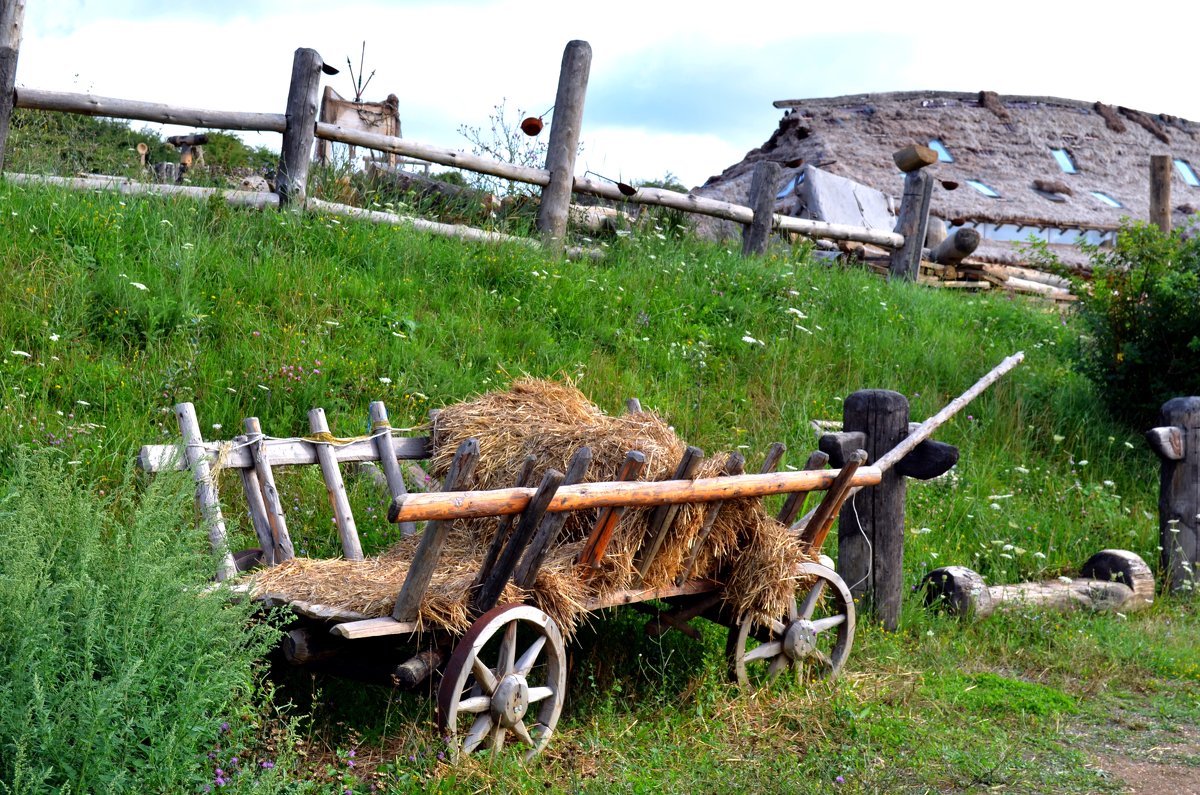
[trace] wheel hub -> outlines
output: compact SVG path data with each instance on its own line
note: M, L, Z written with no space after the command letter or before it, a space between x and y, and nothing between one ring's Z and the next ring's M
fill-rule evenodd
M497 686L491 700L491 711L494 718L503 728L510 728L521 722L529 708L529 689L528 684L524 676L517 674L509 674L504 677Z
M810 656L816 649L816 640L817 632L810 620L798 620L791 623L784 636L782 643L783 652L790 659L795 660Z

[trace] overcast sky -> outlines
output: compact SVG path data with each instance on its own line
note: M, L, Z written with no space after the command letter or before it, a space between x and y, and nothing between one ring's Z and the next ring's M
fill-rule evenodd
M366 72L376 71L364 99L398 95L404 137L439 146L468 149L459 126L485 127L496 103L537 114L552 106L564 46L572 39L585 39L594 48L582 135L585 149L578 167L627 181L662 177L668 170L692 187L737 161L768 138L782 115L773 100L921 89L1048 95L1113 104L1200 120L1200 92L1194 91L1195 48L1190 42L1200 20L1200 4L1154 0L1125 4L1033 2L926 4L891 2L716 2L482 0L461 2L268 0L27 0L17 85L213 109L283 112L294 49L311 46L343 73L324 80L345 97L354 95L345 61L350 56L357 72L362 43L366 41ZM242 135L250 142L278 149L278 136Z

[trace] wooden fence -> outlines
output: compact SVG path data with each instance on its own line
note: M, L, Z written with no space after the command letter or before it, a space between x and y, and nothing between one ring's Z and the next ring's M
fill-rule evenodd
M275 194L254 196L242 191L213 191L242 204L308 207L307 178L316 139L342 143L543 187L537 223L544 242L561 249L573 192L619 201L668 208L743 224L745 254L763 253L772 230L825 239L871 244L893 250L891 275L916 279L925 223L928 213L929 191L906 186L901 212L906 234L776 215L773 209L779 174L778 163L760 163L750 207L657 188L637 188L630 196L615 184L574 176L574 154L577 150L591 51L586 41L571 41L564 52L546 168L524 167L429 144L322 123L317 120L321 73L336 74L313 49L296 50L285 113L258 113L210 110L83 94L14 87L23 0L0 0L0 90L0 170L3 166L9 117L14 107L208 128L281 133L282 142ZM320 203L320 210L352 213L373 220L416 225L436 233L483 239L504 239L508 236L381 213L367 213ZM59 180L62 185L96 188L95 180ZM912 170L909 182L924 175ZM119 183L122 190L133 191L128 183Z

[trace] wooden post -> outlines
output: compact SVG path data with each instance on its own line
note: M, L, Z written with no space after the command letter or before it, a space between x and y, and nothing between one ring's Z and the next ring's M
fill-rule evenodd
M262 550L262 559L268 567L275 565L275 545L268 513L259 480L253 467L243 467L238 469L240 474L249 514ZM251 443L246 435L239 435L232 440L239 446L247 446Z
M277 174L277 189L281 205L292 205L303 209L307 194L307 178L311 162L323 61L315 49L299 48L295 52L286 110L286 122Z
M766 252L773 225L776 194L782 169L781 165L774 161L761 161L755 164L750 191L750 205L753 210L753 222L743 227L742 256L760 255Z
M348 497L336 458L329 443L324 441L314 441L313 444L327 489L343 549L345 559L352 561L361 561L364 557ZM310 410L308 416L311 432L318 437L330 437L330 429L323 409L318 407Z
M226 528L220 506L216 486L213 480L210 465L202 449L203 439L193 404L184 402L177 405L175 411L184 446L184 458L196 484L196 501L200 508L202 520L208 535L213 554L219 558L216 577L219 582L237 574L237 566L228 548Z
M587 41L576 40L568 42L563 56L551 127L545 169L550 172L549 184L543 189L536 225L549 245L561 248L565 239L568 215L573 186L575 161L579 143L585 98L590 69L592 50Z
M1200 565L1200 396L1174 398L1166 402L1161 409L1162 426L1146 432L1148 443L1161 460L1159 509L1161 566L1168 588L1173 591L1193 589L1200 585L1197 569Z
M902 592L902 566L904 515L906 491L905 477L894 469L884 472L879 485L863 489L846 502L840 513L838 540L838 570L856 598L865 597L873 606L876 616L888 630L895 630L898 625ZM898 445L909 434L909 405L904 395L888 390L862 390L849 395L843 403L843 428L846 433L862 433L869 461L876 461Z
M258 417L244 418L243 427L250 443L253 465L262 494L275 547L274 558L276 562L282 562L294 558L294 549L287 526L285 514L274 478L270 460L266 447L266 442Z
M898 278L916 281L919 271L921 254L927 230L930 204L934 179L925 169L907 172L905 177L904 190L896 231L904 236L904 245L892 252L889 268L889 278Z
M392 499L407 494L402 474L395 452L388 415L384 404L380 401L375 401L369 404L369 415L372 435L378 434L374 440L380 459L380 463ZM403 521L399 526L402 536L410 536L416 533L415 523Z
M0 172L3 172L7 137L15 101L15 81L25 3L25 0L0 0Z
M1158 226L1163 233L1170 233L1171 227L1171 155L1151 155L1150 172L1150 222Z

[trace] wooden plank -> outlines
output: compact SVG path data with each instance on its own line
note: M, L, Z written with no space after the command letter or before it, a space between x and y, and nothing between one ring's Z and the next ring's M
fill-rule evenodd
M314 440L313 444L334 513L335 520L342 546L345 559L358 562L364 558L352 511L338 464L328 443ZM331 436L329 427L323 408L312 408L308 413L310 429L315 436Z
M16 107L72 113L195 127L231 130L247 130L283 133L287 127L285 114L223 111L180 107L163 104L95 96L86 94L41 90L21 87L16 90Z
M253 469L242 468L237 470L240 476L250 518L260 545L265 565L270 566L275 565L275 544L270 521L258 477ZM234 437L234 444L245 445L249 443L246 435Z
M762 255L766 252L773 225L775 204L782 168L780 164L772 160L764 160L756 163L753 171L749 197L753 213L753 221L748 225L743 226L742 235L743 239L742 256Z
M823 545L837 515L850 491L853 474L868 459L865 450L857 450L849 456L844 466L818 506L812 517L801 532L801 543L814 555L820 554Z
M288 529L284 510L275 481L266 442L263 437L260 423L258 417L250 417L243 420L243 427L250 442L248 449L252 456L252 467L260 487L273 539L275 561L280 562L294 558L294 550Z
M516 514L509 514L500 518L488 550L477 574L472 590L477 590L489 575L503 549ZM533 472L537 459L535 455L529 455L525 458L516 480L517 487L531 487L533 483Z
M552 512L582 510L612 506L635 507L658 506L673 502L688 503L714 501L829 488L838 470L793 471L725 478L708 478L693 480L614 482L587 483L561 488L547 508ZM408 495L400 505L394 503L388 514L391 521L410 520L473 518L521 513L534 493L532 488L511 488L486 491L446 492ZM862 467L855 476L855 486L878 484L881 473L877 466Z
M1150 156L1150 188L1149 201L1150 209L1149 220L1164 233L1170 233L1172 222L1171 191L1172 166L1170 155L1155 154Z
M723 500L708 505L704 520L701 527L693 541L691 553L686 564L676 579L676 585L681 585L690 578L701 548L707 539L724 504ZM729 455L722 470L722 476L736 476L744 473L745 465L745 458L741 453L735 452Z
M681 585L676 585L644 589L631 589L613 592L602 598L594 597L587 601L585 609L590 611L654 600L704 593L720 590L724 587L722 583L708 579L699 579L686 582Z
M369 415L371 431L391 499L408 494L395 452L393 439L390 430L389 418L384 403L380 401L375 401L369 404ZM402 536L410 536L416 534L416 525L411 522L403 522L399 527ZM386 433L379 432L387 429Z
M236 565L228 546L227 533L219 502L219 497L212 479L209 461L198 454L197 449L202 442L202 435L193 404L186 402L175 405L175 414L184 444L184 453L196 485L196 500L199 506L203 523L207 531L211 550L219 559L216 577L220 582L237 574Z
M314 445L305 440L293 437L281 439L262 439L268 450L271 463L275 466L311 465L319 463ZM173 445L146 445L140 449L138 466L145 471L183 470L188 466L178 458L178 448ZM373 439L359 439L346 443L333 446L332 452L337 463L348 463L379 460L378 450ZM406 437L393 434L393 449L398 460L417 460L428 459L432 453L429 437ZM225 466L242 468L254 466L253 456L246 448L231 451ZM196 447L196 452L211 462L215 460L221 449L220 442L205 442Z
M649 520L646 538L637 558L637 582L643 581L668 534L680 507L680 502L669 502L656 507ZM694 446L687 446L675 472L674 480L692 480L696 470L704 458L704 451Z
M282 206L292 205L302 209L306 201L308 172L312 159L315 126L318 109L318 101L323 62L319 54L311 48L299 48L295 51L286 109L286 121L276 179L277 191Z
M472 614L479 616L494 607L517 566L519 559L545 516L547 506L564 479L564 473L554 469L547 469L515 529L488 575L483 580L472 601Z
M362 619L338 624L331 628L330 632L347 639L355 639L401 635L410 635L418 632L418 622L402 622L390 617L380 617L378 618Z
M807 498L810 492L804 491L798 491L789 494L777 516L777 521L786 526L790 526L797 516L802 512ZM805 470L821 470L830 462L830 455L818 450L811 453L804 467Z
M927 170L921 169L906 173L900 211L896 231L904 237L904 244L892 252L889 268L889 278L916 280L919 272L919 267L928 220L932 189L934 180Z
M566 45L562 60L547 151L546 168L550 176L548 184L542 192L537 218L537 226L547 243L561 249L566 236L569 209L572 192L575 162L579 147L584 107L592 54L591 46L586 41L572 40Z
M762 474L770 473L776 471L787 448L785 444L781 442L774 442L769 447L759 471Z
M544 516L532 538L524 551L513 575L513 579L519 587L527 589L532 587L542 564L548 551L554 544L568 516L564 511ZM570 461L562 485L572 485L583 481L591 464L593 456L591 449L585 446L578 449Z
M614 530L624 512L624 506L607 506L600 509L592 530L577 560L578 564L588 567L588 572L597 570L609 544ZM616 481L621 482L636 481L645 465L645 455L639 451L630 451L616 474Z
M418 615L420 602L428 586L450 530L450 523L442 521L431 521L426 527L392 612L392 618L402 622L415 621ZM478 439L470 438L460 443L445 479L447 489L461 488L471 477L478 463L480 451ZM392 513L396 502L389 511L389 519L394 522L399 520Z
M643 410L638 398L634 397L631 397L626 399L625 403L626 413L631 414L641 413Z

